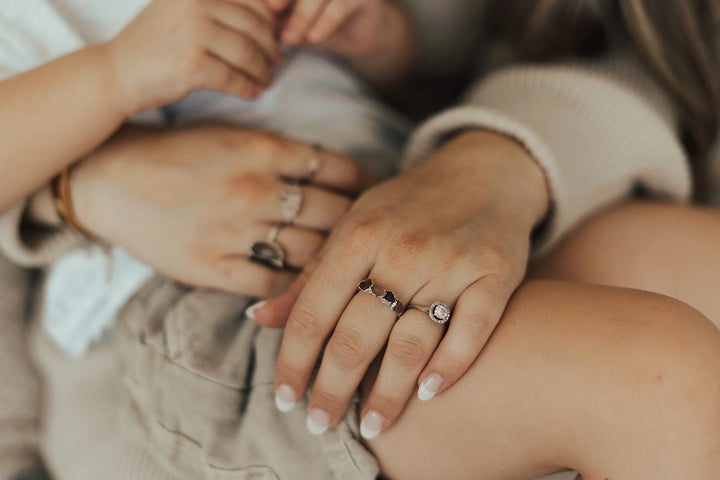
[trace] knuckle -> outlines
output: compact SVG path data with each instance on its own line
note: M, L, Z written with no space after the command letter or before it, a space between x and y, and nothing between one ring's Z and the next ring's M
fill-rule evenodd
M461 372L463 372L472 361L469 356L453 351L447 352L446 350L440 357L438 362L443 373L443 377L448 381L452 381L459 376Z
M379 215L369 215L364 218L353 222L344 229L344 247L349 251L364 251L368 246L376 242L378 237L382 231L382 221Z
M388 346L387 354L390 359L405 368L412 369L421 368L425 363L427 355L427 348L424 341L418 336L412 335L403 336L391 339Z
M358 331L347 327L336 330L331 339L328 345L328 355L342 368L346 370L355 370L364 364L366 359L366 349L364 345L363 335Z
M395 263L396 268L405 269L415 263L423 254L427 249L432 237L432 233L427 230L414 230L402 233L392 242L387 251L388 260Z
M506 248L498 246L492 246L487 248L482 256L482 262L486 271L488 271L505 277L511 275L516 268L512 261L512 258Z
M484 339L488 338L494 329L497 323L497 318L492 310L485 312L474 312L465 314L462 320L467 333L471 338L480 339Z
M321 406L328 410L337 410L346 403L346 400L336 392L326 390L321 387L313 389L312 396L312 404Z
M305 340L316 341L324 339L324 325L320 317L309 308L303 305L296 305L288 323L287 328L300 338Z

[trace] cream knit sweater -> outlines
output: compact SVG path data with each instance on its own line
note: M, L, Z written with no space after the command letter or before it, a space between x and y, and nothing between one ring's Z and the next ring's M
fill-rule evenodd
M617 55L595 63L546 66L514 66L481 78L468 96L464 105L444 112L423 125L410 142L405 163L407 167L429 155L445 138L461 130L472 128L490 129L510 135L522 143L544 169L550 187L553 207L548 230L537 248L547 249L580 220L598 208L628 196L635 185L642 184L652 191L679 200L685 200L691 192L691 180L685 157L677 138L672 111L667 101L642 69L630 59ZM3 360L0 364L0 379L8 392L0 397L0 480L7 479L33 463L34 426L39 388L22 356L24 308L29 298L30 285L24 274L6 264L0 271L5 290L0 301ZM423 38L427 68L451 72L466 61L472 43L464 40L475 38L478 10L465 0L405 0L429 34ZM42 230L23 225L22 219L26 204L24 200L0 215L0 249L14 262L22 266L43 267L82 239L67 230ZM18 44L33 56L32 42ZM0 23L3 19L3 3L19 0L0 0Z

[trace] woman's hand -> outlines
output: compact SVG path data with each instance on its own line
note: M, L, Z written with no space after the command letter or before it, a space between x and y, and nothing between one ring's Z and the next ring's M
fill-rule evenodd
M206 89L220 90L244 98L255 98L272 82L274 67L283 59L276 38L277 19L274 13L259 0L155 0L128 26L106 46L118 86L130 110L130 114L174 102L195 90Z
M316 152L309 146L264 133L230 127L208 126L181 130L125 130L77 167L73 177L72 194L79 221L98 237L123 247L164 274L185 283L254 296L279 295L296 275L290 270L276 271L248 260L253 242L265 239L271 229L285 221L279 197L291 179L303 179ZM303 204L293 224L280 229L276 242L284 249L286 266L301 268L309 261L324 242L327 233L349 209L354 196L368 186L368 174L352 159L328 152L321 152L321 165L312 183L302 186Z
M522 280L527 263L531 230L544 217L548 202L544 176L529 154L512 140L489 132L470 132L457 137L424 163L365 193L333 232L314 271L282 296L255 310L255 320L267 326L282 326L282 316L293 302L275 372L278 406L284 411L304 395L321 352L326 347L309 402L308 429L317 434L339 422L373 359L384 350L382 364L363 411L362 434L369 439L396 422L419 378L419 395L424 401L452 386L477 357L493 331L512 293ZM453 308L449 329L430 320L427 313L408 308L399 320L388 304L363 291L358 291L358 283L367 278L393 292L402 303L428 306L439 300Z

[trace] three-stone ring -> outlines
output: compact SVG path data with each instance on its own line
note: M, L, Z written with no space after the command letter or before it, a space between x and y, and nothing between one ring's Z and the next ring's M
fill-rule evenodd
M265 239L257 241L252 245L251 250L250 260L259 264L266 266L275 270L281 270L284 268L285 256L284 250L276 241L278 235L283 225L274 225L271 229Z
M369 277L358 284L358 289L371 294L378 298L382 302L390 306L390 309L399 317L405 310L404 304L400 300L396 298L393 292L388 290L381 286L376 284Z

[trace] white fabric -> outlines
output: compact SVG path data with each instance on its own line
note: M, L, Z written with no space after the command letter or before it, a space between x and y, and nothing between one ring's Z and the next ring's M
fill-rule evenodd
M286 52L289 59L278 74L274 87L253 103L218 92L199 91L174 105L133 117L134 123L183 126L205 122L222 122L270 131L348 154L361 161L383 177L393 173L400 148L410 128L409 122L376 101L352 75L327 58L314 54ZM115 267L113 277L106 283L106 260L99 248L90 246L76 249L62 257L51 267L46 286L45 327L52 338L71 355L82 356L111 329L116 313L153 273L151 268L134 259L121 249L114 248ZM148 4L149 0L114 1L106 0L0 0L0 78L20 73L87 45L108 40L115 35Z

